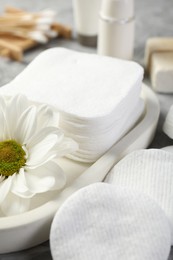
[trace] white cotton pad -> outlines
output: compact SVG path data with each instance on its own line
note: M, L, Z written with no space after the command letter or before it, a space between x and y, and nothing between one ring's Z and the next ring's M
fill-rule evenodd
M161 148L163 150L168 152L173 153L173 146L168 146Z
M123 260L167 260L169 255L171 236L169 223L164 213L159 206L146 196L142 194L119 188L112 185L101 183L97 183L81 189L70 197L62 206L56 214L51 227L50 236L50 246L53 259L56 260L62 259L69 260L112 260L118 259Z
M142 192L146 194L152 198L162 209L164 211L170 222L171 231L172 235L172 245L173 243L173 154L169 152L163 150L157 149L150 149L146 150L141 150L133 152L121 160L112 170L108 175L104 181L114 185L115 189L120 186L132 189L136 191Z
M19 92L25 95L30 99L37 102L47 103L57 109L60 113L59 127L63 129L66 136L73 138L79 144L79 150L72 155L68 155L71 159L89 163L94 162L100 157L130 129L134 125L141 115L144 107L140 97L143 74L143 68L135 62L121 60L113 58L100 56L93 54L82 53L62 48L53 48L43 52L20 74L9 84L0 89L0 94L12 95Z
M169 110L164 123L163 128L164 133L168 135L172 140L173 138L173 105L172 105Z
M94 54L82 53L62 48L52 48L41 53L22 73L17 76L15 80L1 89L0 93L13 94L17 92L27 95L31 100L49 103L65 113L73 115L77 117L86 118L93 118L102 117L108 115L116 109L118 114L120 113L119 108L124 103L128 102L128 97L132 91L140 93L143 76L143 68L135 62L130 61L126 61L108 57L104 57Z
M86 135L83 135L82 130L80 134L76 135L77 130L75 131L71 131L66 129L66 127L62 126L63 129L66 135L75 140L79 145L79 150L75 152L72 154L68 155L68 159L69 158L80 161L90 162L95 161L115 143L130 130L134 126L141 116L144 110L144 104L143 100L138 100L140 101L130 114L130 116L126 117L122 120L121 124L116 123L115 127L110 128L110 130L105 132L106 133L99 134L99 132ZM91 132L91 128L90 131Z

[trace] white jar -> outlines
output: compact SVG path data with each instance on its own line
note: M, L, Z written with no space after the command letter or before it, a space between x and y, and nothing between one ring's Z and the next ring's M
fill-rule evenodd
M111 56L123 59L127 59L129 60L133 58L134 42L134 33L135 29L134 22L134 0L103 0L102 2L100 14L99 25L98 48L98 54L103 55Z
M99 12L101 4L101 0L73 0L73 7L75 24L79 42L84 45L91 46L96 46L97 40L98 30Z

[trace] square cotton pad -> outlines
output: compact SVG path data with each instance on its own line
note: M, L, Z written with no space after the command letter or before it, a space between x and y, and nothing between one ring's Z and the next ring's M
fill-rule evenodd
M99 56L94 54L81 53L61 48L53 48L43 52L19 75L9 84L0 89L0 93L10 95L15 94L19 92L27 96L28 98L37 102L44 102L53 106L60 111L60 125L64 130L67 136L70 136L79 143L79 149L73 156L74 159L82 161L91 162L96 160L119 139L124 134L132 127L143 111L143 104L140 100L141 84L143 77L143 70L141 66L134 62Z
M93 184L81 189L68 198L56 214L51 227L50 238L50 244L52 256L54 260L116 260L167 260L170 250L171 238L169 222L164 213L157 204L145 195L125 189L111 185L102 183Z

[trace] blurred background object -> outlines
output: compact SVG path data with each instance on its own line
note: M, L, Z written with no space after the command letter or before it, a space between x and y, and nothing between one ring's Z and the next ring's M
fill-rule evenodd
M39 44L44 44L53 38L59 37L71 38L71 30L70 28L56 22L55 19L56 12L51 9L46 9L42 11L38 12L28 12L21 9L16 8L12 6L7 6L4 12L0 18L0 55L19 61L23 60L23 53L24 51L36 46Z
M101 7L99 21L99 26L98 49L98 54L110 56L118 58L131 60L133 58L134 44L134 38L135 28L134 19L135 21L134 12L134 0L103 0Z
M75 24L76 29L78 38L78 41L83 45L87 46L96 47L97 45L98 25L98 18L101 4L101 0L73 0L73 8Z
M148 39L146 43L145 56L145 64L146 72L150 75L151 83L152 86L155 91L162 93L173 93L173 37L158 37L156 38L152 38Z

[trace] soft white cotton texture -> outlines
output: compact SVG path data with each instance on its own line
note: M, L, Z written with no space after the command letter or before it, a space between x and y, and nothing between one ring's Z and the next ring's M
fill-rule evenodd
M173 153L173 146L171 145L172 146L167 146L162 148L162 150L172 153Z
M137 121L138 121L144 110L144 103L142 99L138 99L140 100L130 113L129 115L121 119L108 130L106 130L102 133L99 133L99 131L97 131L97 127L90 128L89 132L90 133L84 134L81 128L81 133L77 134L75 133L78 132L80 128L77 126L75 130L76 131L73 131L61 125L61 121L60 119L60 124L63 129L65 134L76 141L76 142L80 144L80 146L78 150L72 154L68 154L68 158L84 162L90 162L95 161L115 143L122 137L132 128L134 127Z
M119 162L112 170L108 175L105 181L115 186L115 190L118 187L130 188L136 191L142 192L152 198L162 209L165 213L169 220L172 234L172 245L173 243L173 154L169 152L158 149L150 149L144 150L135 151L128 155Z
M0 89L0 93L11 95L18 93L24 93L28 98L38 102L45 102L54 107L60 112L60 124L67 136L72 137L79 145L79 150L71 158L79 161L88 162L94 162L125 134L135 123L141 115L143 111L143 103L140 99L140 95L143 76L143 68L135 62L100 56L93 54L82 53L62 48L53 48L43 52L20 74L9 84Z
M157 204L151 200L145 195L111 185L102 183L97 183L84 188L80 190L70 197L62 206L56 214L51 227L50 240L51 252L54 260L64 259L67 260L113 260L117 259L122 260L167 260L169 253L171 236L169 223L164 213Z
M93 54L82 53L62 48L53 48L43 52L20 74L16 78L12 83L1 90L1 92L8 94L14 94L18 92L25 94L29 98L36 101L46 102L56 107L66 113L79 117L89 118L94 118L110 114L116 108L118 115L118 105L120 108L123 101L128 100L128 95L136 89L140 94L140 86L143 76L143 70L141 66L134 62L120 60L108 57L103 57Z
M164 133L167 135L172 139L173 139L173 105L172 105L169 110L164 123L163 128Z

